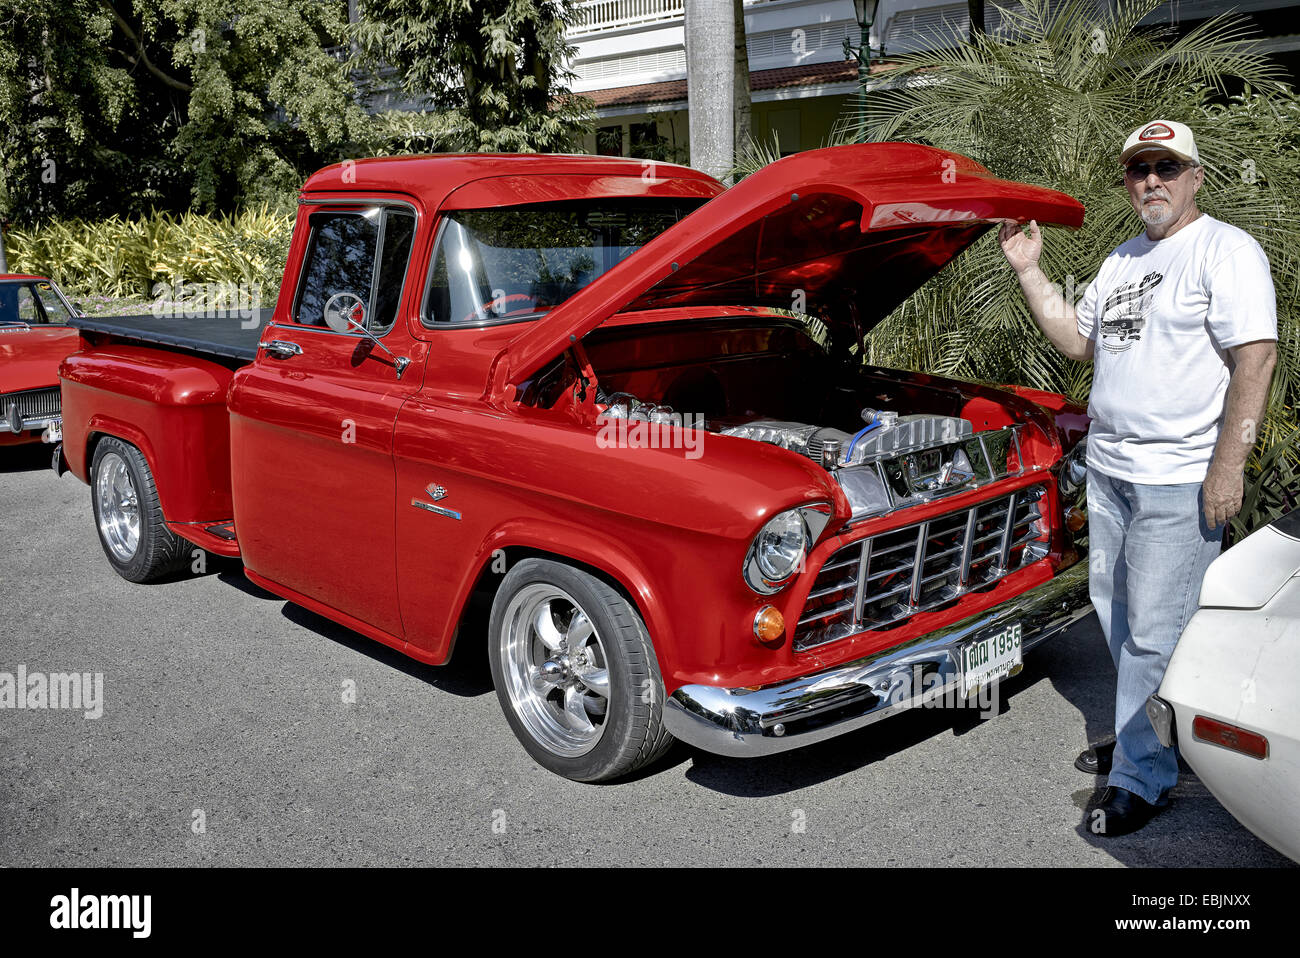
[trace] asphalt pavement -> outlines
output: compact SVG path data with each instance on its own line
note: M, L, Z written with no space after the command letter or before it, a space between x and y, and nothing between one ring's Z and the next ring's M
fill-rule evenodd
M1027 656L1023 673L1002 683L998 712L989 718L969 709L918 709L819 745L759 760L722 759L679 744L663 760L628 782L601 786L570 783L535 766L514 738L498 708L482 644L466 643L449 667L427 667L252 586L234 562L210 559L206 573L148 586L129 584L111 571L94 532L88 487L48 470L49 447L0 449L0 672L101 674L103 711L0 708L0 866L414 865L1035 866L1291 866L1233 819L1186 768L1169 809L1135 835L1105 840L1088 832L1084 810L1102 783L1072 767L1078 751L1106 733L1116 678L1094 616Z

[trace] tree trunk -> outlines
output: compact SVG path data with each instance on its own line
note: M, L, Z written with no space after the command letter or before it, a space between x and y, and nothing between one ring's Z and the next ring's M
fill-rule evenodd
M749 75L747 41L743 10L744 0L734 0L733 12L734 18L734 118L734 150L736 154L742 153L748 146L752 138L752 106Z
M985 16L985 5L984 0L967 0L969 23L969 35L971 44L975 42L977 34L984 32Z
M724 179L734 164L734 0L687 0L685 7L685 25L691 165L719 179Z

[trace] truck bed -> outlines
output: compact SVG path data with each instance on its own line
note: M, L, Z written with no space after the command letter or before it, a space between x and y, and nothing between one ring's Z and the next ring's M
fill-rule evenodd
M256 322L236 311L220 312L193 318L156 317L151 315L100 317L83 316L71 318L70 325L83 331L104 333L120 338L174 347L205 355L250 362L256 358L257 348L262 329L271 316L272 309L261 309L256 312Z

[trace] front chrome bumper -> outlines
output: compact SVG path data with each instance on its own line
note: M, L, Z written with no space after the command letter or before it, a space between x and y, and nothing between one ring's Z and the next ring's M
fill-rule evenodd
M0 432L9 432L18 433L38 430L45 430L52 426L61 424L61 415L24 417L16 413L11 413L0 418Z
M961 679L960 649L966 642L1017 623L1022 626L1022 649L1026 651L1062 631L1092 611L1088 590L1088 562L1083 559L1043 584L1001 604L939 630L851 663L754 690L689 684L675 691L665 706L664 723L675 737L709 752L738 758L778 753L834 737L875 722L955 688ZM924 690L914 687L920 674L925 676Z
M26 392L0 397L0 432L20 433L43 430L47 436L53 430L59 430L61 426L61 412L57 407L52 410L25 412L18 402L13 401L13 396L27 396ZM58 441L46 438L45 441Z

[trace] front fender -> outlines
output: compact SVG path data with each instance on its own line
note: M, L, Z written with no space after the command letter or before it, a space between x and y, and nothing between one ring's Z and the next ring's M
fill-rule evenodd
M653 578L640 557L627 543L604 531L569 522L541 519L513 519L502 523L488 535L470 564L470 570L460 589L462 600L454 615L459 619L471 591L483 575L499 575L509 571L500 560L505 551L512 548L547 553L597 569L620 584L635 604L655 642L658 655L661 644L666 650L674 645L675 637L672 619L653 583Z

